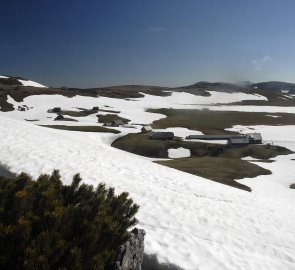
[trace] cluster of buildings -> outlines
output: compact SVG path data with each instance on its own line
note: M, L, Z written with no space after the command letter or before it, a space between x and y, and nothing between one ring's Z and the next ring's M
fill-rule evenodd
M261 144L262 142L262 137L260 133L250 133L246 134L222 135L189 135L184 139L191 140L224 140L228 141L228 145L231 147L246 146L244 145L255 144ZM141 128L142 133L150 134L149 135L151 140L172 140L176 137L175 136L173 132L153 132L151 127L149 126L143 126L142 130Z
M260 133L249 133L247 134L242 134L226 135L228 134L220 135L189 135L184 139L191 140L227 140L230 147L234 147L243 146L251 144L262 144L262 137ZM176 137L173 132L166 131L158 132L154 132L150 125L144 125L141 130L142 133L149 135L150 139L155 140L172 140ZM111 122L105 122L103 126L110 127L119 127L125 124L122 119L118 119ZM55 107L52 109L50 109L46 112L57 113L58 115L55 120L63 120L64 118L62 114L60 114L62 111L60 107ZM99 107L93 107L90 111L99 111Z

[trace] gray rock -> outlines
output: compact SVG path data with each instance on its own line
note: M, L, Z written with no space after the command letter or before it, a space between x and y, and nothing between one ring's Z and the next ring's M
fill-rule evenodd
M291 184L290 187L291 189L295 189L295 183L293 184Z
M130 240L125 243L125 244L120 246L117 259L115 265L115 270L142 270L141 266L143 261L144 251L144 240L145 232L144 230L136 228L132 230Z

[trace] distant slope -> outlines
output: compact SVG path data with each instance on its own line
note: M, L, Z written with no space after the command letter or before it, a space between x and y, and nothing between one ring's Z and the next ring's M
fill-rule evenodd
M0 85L7 85L16 86L14 85L21 86L28 86L33 87L46 88L48 87L34 81L30 80L20 77L1 76L0 77Z
M289 93L295 93L295 84L293 83L289 83L277 81L271 81L267 82L263 82L254 84L251 86L264 90L280 91L283 90L289 90Z

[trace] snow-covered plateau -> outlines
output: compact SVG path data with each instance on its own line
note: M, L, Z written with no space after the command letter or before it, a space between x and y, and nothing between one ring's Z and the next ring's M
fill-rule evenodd
M197 109L217 102L222 103L248 99L265 99L264 97L244 94L214 93L209 97L200 97L185 93L172 93L171 97L163 97L146 95L142 98L129 100L100 97L95 98L78 96L71 98L55 95L29 96L19 103L9 97L9 101L16 108L26 104L29 109L25 111L0 112L0 164L17 173L24 171L36 178L41 173L51 173L53 169L59 169L66 184L70 183L72 176L79 171L85 183L96 185L100 182L115 187L117 192L127 191L140 208L137 217L139 221L138 227L146 229L145 253L156 255L160 262L176 265L182 269L193 270L220 270L295 269L295 197L294 190L289 189L289 184L295 182L294 173L295 155L277 156L272 163L259 163L259 165L271 170L273 175L265 175L255 178L239 180L252 188L253 192L247 192L173 169L156 164L145 158L116 149L107 144L118 135L61 131L40 127L24 121L24 119L36 119L38 124L53 124L51 116L46 110L57 106L69 110L80 108L91 108L95 106L120 111L119 116L130 119L132 124L140 124L135 131L139 131L142 124L149 124L153 121L166 116L145 111L150 108L174 108ZM262 133L265 140L295 151L295 126L290 126L236 126L232 128L243 133L256 131ZM229 108L233 110L265 111L271 114L277 111L295 112L294 108L247 106L213 106L214 110ZM85 117L76 117L80 122L70 124L87 125L97 123L95 114ZM176 128L172 131L182 136L202 133L181 128ZM187 155L183 148L171 155ZM125 128L118 128L125 133L130 132Z

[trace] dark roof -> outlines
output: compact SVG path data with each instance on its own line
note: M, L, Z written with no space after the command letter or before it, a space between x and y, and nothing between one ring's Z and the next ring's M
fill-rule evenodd
M241 137L237 138L231 138L227 141L229 141L229 144L233 145L240 144L238 145L245 144L249 144L249 138L247 137Z
M242 135L190 135L185 138L187 139L193 139L210 140L227 140L231 138L236 138L245 137Z
M60 114L56 116L58 117L55 118L55 120L63 120L64 118L64 116Z
M174 137L174 133L172 132L153 132L151 136L152 139L173 139Z
M59 107L54 107L53 110L53 112L60 112L61 110L61 108Z

